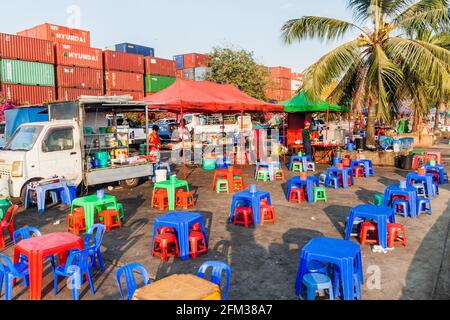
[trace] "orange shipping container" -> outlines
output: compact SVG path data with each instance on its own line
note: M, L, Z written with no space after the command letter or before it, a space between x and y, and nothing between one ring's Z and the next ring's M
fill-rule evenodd
M113 51L108 50L103 52L104 66L105 71L115 71L132 72L144 74L144 56L130 53Z
M56 44L56 63L57 65L85 67L95 69L103 69L102 54L102 50L94 48L90 48L79 46L63 44Z
M133 91L144 92L144 78L142 74L128 73L124 72L110 71L105 71L105 80L106 90L114 90Z
M128 91L111 90L107 90L106 93L107 96L113 96L128 95L132 96L134 101L138 101L144 99L145 95L143 91L142 92Z
M103 71L101 70L78 67L57 66L56 81L58 87L72 88L93 89L98 89L103 90Z
M21 60L44 63L50 64L54 64L55 61L53 43L48 41L13 35L0 33L0 58L5 59Z
M185 54L184 57L184 69L194 68L201 67L208 67L208 56L203 54L193 53L189 54Z
M275 79L278 78L291 79L292 73L290 68L284 67L271 67L271 77Z
M269 100L284 101L289 99L292 98L292 91L290 90L270 90L270 89L266 91L266 96Z
M57 90L58 94L58 101L73 101L79 99L80 95L97 96L103 96L103 90L94 89L90 89L68 88L61 88L60 86Z
M176 78L179 79L184 79L184 71L182 70L177 70L176 73Z
M276 89L283 90L291 90L291 81L290 79L278 78L274 80L276 88Z
M12 99L15 105L41 104L45 102L52 102L56 100L55 87L35 86L30 86L11 84L7 84L3 83L0 88L1 90L0 96L1 95L8 99Z
M176 67L176 62L172 60L165 59L153 57L145 57L145 74L148 75L159 75L166 76L175 77L177 72Z
M300 73L293 72L292 75L291 80L293 80L302 81L304 76L304 74Z
M88 31L76 29L45 23L23 31L17 32L17 35L39 39L46 40L58 43L67 44L77 45L86 47L90 47L90 32Z

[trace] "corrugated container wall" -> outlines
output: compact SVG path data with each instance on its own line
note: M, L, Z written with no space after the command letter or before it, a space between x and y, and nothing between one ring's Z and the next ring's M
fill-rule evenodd
M282 67L271 67L271 77L274 78L280 78L291 79L292 73L290 68Z
M56 64L58 65L73 66L86 67L94 69L103 69L102 54L102 50L94 48L88 48L80 46L60 44L56 44Z
M145 74L150 75L158 75L174 77L176 76L176 62L171 60L153 57L146 57L144 58L145 64Z
M56 100L55 87L33 86L29 86L13 84L9 84L3 83L1 86L1 94L8 99L12 99L15 105L41 104L45 102L52 102Z
M123 43L119 44L115 44L115 50L117 51L124 52L146 56L152 56L152 58L155 54L155 52L154 48L139 45L130 43Z
M205 67L199 67L194 69L194 80L197 81L205 81L208 75L211 71L211 68Z
M183 79L184 73L184 71L182 70L177 70L176 73L176 78L179 79Z
M105 71L105 80L106 90L112 90L135 91L139 91L144 92L144 79L142 74L130 73L121 72L115 71Z
M204 67L208 67L208 56L203 54L193 53L189 54L185 54L184 57L184 67L185 69L190 68Z
M50 86L55 86L55 81L54 66L50 64L17 60L1 59L0 62L0 81L6 83L27 85Z
M106 93L107 96L115 96L128 95L132 96L134 101L138 101L144 99L145 95L144 92L126 91L121 91L107 90Z
M124 52L112 51L104 51L103 53L104 67L105 71L114 71L133 72L143 74L144 72L144 56L142 55L128 53Z
M68 88L59 88L57 89L58 93L58 101L71 101L79 99L80 95L99 96L103 96L103 90L88 89Z
M49 41L31 38L0 33L0 58L9 59L14 59L37 62L52 64L55 64L55 59L53 43Z
M176 78L172 77L159 76L153 75L146 75L145 78L145 92L158 92L172 85L176 80Z
M173 58L176 64L176 68L179 70L185 69L184 68L184 56L182 55L176 55L178 56L174 56L174 58Z
M90 47L90 32L85 30L76 29L45 23L26 30L18 32L17 35L39 39L46 40L58 43Z
M275 85L276 83L276 88L282 90L291 90L291 81L290 79L280 78L276 78L275 80L274 78Z
M56 77L58 87L74 88L89 89L98 89L103 90L103 71L101 70L78 67L57 66L57 70Z
M193 68L188 68L183 70L183 79L186 80L195 80L195 69Z

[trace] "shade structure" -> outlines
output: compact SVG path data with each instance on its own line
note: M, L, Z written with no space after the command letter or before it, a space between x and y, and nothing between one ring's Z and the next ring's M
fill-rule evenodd
M226 84L219 84L207 81L194 81L177 79L175 83L169 87L153 95L142 100L141 101L156 109L165 110L172 112L188 112L211 113L240 112L283 112L283 106L264 102L254 98L241 91L232 85Z
M300 93L292 98L281 103L284 107L284 111L288 113L301 112L349 112L350 108L345 106L341 106L323 101L319 102L315 102L309 99L304 92L300 92Z

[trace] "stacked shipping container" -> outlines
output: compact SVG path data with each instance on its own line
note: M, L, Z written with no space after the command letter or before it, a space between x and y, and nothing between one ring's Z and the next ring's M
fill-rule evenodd
M65 27L51 24L45 23L23 31L18 32L17 35L36 39L40 39L50 41L56 43L75 45L79 46L90 47L90 32L88 31Z
M202 81L206 80L207 74L210 70L208 67L208 56L203 54L195 53L174 56L174 60L176 64L176 67L179 72L176 76L185 80L189 80Z
M290 68L282 67L270 67L270 80L268 89L266 95L269 100L282 101L289 100L292 96L292 89L291 84L292 72Z
M163 90L173 84L176 80L176 62L171 60L153 57L145 57L145 95L148 96L152 93L155 93Z
M48 41L7 34L0 34L0 95L8 99L12 99L16 105L33 104L38 104L55 101L56 97L55 90L55 78L53 65L55 61L55 57L52 43Z

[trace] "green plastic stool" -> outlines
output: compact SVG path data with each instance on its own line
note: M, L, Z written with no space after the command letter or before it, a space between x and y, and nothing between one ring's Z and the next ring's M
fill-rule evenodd
M1 199L0 202L0 219L4 219L3 218L6 212L12 204L9 198L5 199Z
M296 172L303 172L303 164L300 162L297 162L293 163L293 170L291 171Z
M371 204L379 206L383 206L384 204L384 195L382 194L376 194L374 195L374 199L371 203Z
M218 193L219 194L224 192L229 193L229 189L228 180L218 180L216 183L216 193Z
M324 187L315 187L313 188L314 198L314 202L323 201L327 202L326 188Z
M425 151L419 150L412 150L410 153L410 155L425 155Z
M270 181L270 172L267 170L260 170L259 172L258 170L257 181L262 181L266 182Z
M119 203L116 204L118 205L110 204L106 206L106 210L116 210L120 212L120 217L122 223L125 219L124 211L123 206L123 204Z

